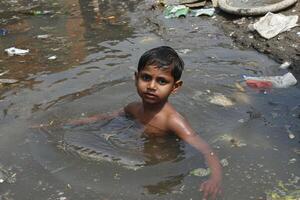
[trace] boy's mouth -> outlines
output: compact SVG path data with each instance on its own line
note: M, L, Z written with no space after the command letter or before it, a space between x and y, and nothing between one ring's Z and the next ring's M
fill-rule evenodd
M146 98L150 98L153 99L158 97L155 95L155 94L147 92L145 92L144 95Z

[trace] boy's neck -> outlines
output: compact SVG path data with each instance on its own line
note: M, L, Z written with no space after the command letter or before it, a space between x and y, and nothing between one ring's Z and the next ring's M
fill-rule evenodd
M162 109L167 103L167 101L164 102L159 104L151 104L143 102L143 112L146 113L157 113L162 110Z

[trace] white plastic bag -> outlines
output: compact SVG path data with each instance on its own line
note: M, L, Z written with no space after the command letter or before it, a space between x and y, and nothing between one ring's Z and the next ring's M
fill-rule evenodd
M29 49L23 50L25 49L19 49L14 47L10 47L12 48L5 49L5 53L6 51L9 56L20 55L22 56L27 54L29 53Z
M274 14L270 12L268 12L265 16L259 19L259 21L255 22L252 27L263 37L267 39L269 39L275 36L296 26L298 26L297 22L298 20L298 16L296 15L291 16L287 16L280 14Z

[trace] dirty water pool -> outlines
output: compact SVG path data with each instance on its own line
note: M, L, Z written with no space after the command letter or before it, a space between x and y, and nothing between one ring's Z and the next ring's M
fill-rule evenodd
M4 199L180 199L201 199L201 194L198 190L199 184L208 177L196 176L191 173L194 169L206 168L203 157L190 146L175 138L161 139L151 139L140 136L142 130L121 117L106 123L101 122L81 127L64 127L63 124L69 120L101 113L108 113L119 109L128 103L138 99L133 82L133 76L139 56L147 49L161 45L168 45L174 47L184 59L186 68L182 77L184 84L182 90L170 98L175 107L187 118L197 132L210 143L221 159L226 159L228 165L224 167L224 194L217 199L266 199L268 191L284 195L299 189L299 136L300 94L299 85L283 89L256 90L248 87L243 83L242 75L263 76L281 75L287 72L278 68L279 64L254 51L240 49L216 27L216 19L206 17L178 19L165 19L159 13L147 10L145 6L134 1L125 1L121 3L109 1L58 1L54 8L55 15L35 16L17 15L19 19L11 18L3 26L11 30L9 35L0 38L1 52L6 48L13 46L31 49L28 55L20 57L11 57L0 53L0 72L9 71L2 77L20 80L17 84L1 85L0 170L3 182L0 183L0 197ZM92 147L98 156L87 159L71 151L65 150L60 144L65 137L73 144ZM32 125L47 124L51 127L32 128ZM48 34L49 38L39 40L36 35ZM57 60L48 60L53 55L57 56ZM93 135L92 139L87 138L82 135Z

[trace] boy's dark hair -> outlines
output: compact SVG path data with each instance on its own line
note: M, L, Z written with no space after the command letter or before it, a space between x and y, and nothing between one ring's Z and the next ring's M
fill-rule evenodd
M144 69L145 66L154 65L160 68L171 68L172 70L171 72L173 77L175 81L179 80L181 77L182 72L184 68L184 63L183 61L173 48L172 48L168 46L161 46L149 50L144 53L140 58L139 62L138 63L138 72L139 72Z

